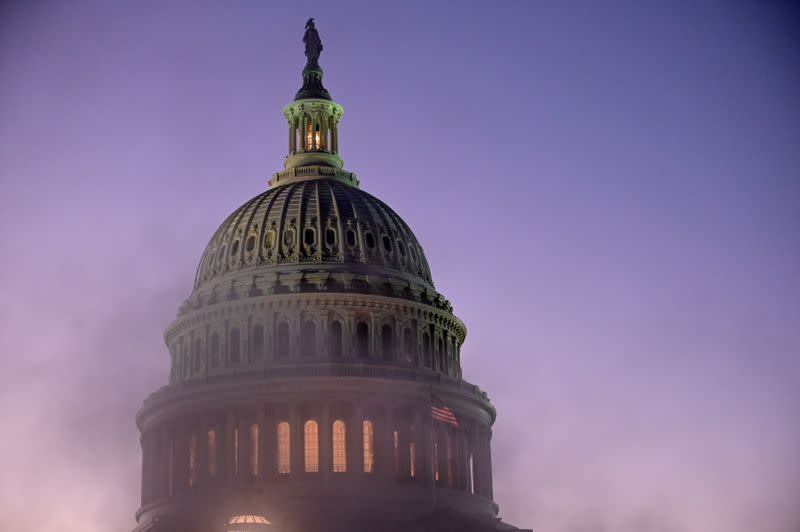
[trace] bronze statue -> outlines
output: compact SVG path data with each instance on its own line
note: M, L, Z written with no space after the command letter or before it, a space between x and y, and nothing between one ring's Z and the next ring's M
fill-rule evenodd
M303 39L305 46L305 53L309 64L316 64L323 49L322 43L318 33L315 27L314 18L309 18L305 26L306 30Z

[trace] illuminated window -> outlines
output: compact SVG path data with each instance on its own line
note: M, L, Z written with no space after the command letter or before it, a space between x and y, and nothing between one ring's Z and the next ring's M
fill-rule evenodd
M277 458L278 474L286 474L290 473L290 427L288 422L282 420L277 427L277 443L278 449Z
M316 337L315 324L311 321L307 321L303 323L301 338L300 337L301 345L301 355L305 357L313 357L315 352Z
M400 469L399 460L400 462L399 447L399 434L397 430L393 430L393 440L394 462L394 470L396 474L399 474Z
M305 472L319 472L319 457L318 434L318 425L316 421L312 420L307 420L304 426L304 448Z
M257 424L253 424L250 428L250 472L253 477L257 477L259 474L259 428Z
M415 442L410 442L409 447L410 469L409 473L413 479L416 475L416 451Z
M328 345L329 356L333 358L340 358L342 355L342 324L338 321L333 321L330 326L329 335L329 347Z
M370 420L365 420L362 422L363 442L363 465L365 473L372 473L374 470L374 438L373 425Z
M208 447L208 474L209 478L215 478L216 474L217 466L216 435L216 431L212 429L208 431L207 435Z
M197 441L196 434L193 433L190 438L189 443L189 471L188 482L190 488L195 485L197 478Z
M333 472L346 472L347 467L346 462L346 427L344 421L340 420L335 420L332 427L333 437Z

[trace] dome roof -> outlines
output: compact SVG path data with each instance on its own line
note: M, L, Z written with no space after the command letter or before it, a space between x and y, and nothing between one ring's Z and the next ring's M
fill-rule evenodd
M273 187L243 204L224 221L209 242L199 265L194 286L195 292L211 281L233 273L256 269L267 269L282 272L300 269L328 269L365 274L378 273L395 277L432 289L433 285L429 268L421 246L405 222L387 205L372 195L334 178L319 178L299 181Z

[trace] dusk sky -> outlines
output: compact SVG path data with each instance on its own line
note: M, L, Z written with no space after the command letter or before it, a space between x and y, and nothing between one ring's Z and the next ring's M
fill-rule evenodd
M426 252L437 289L448 297L469 331L461 354L465 378L486 390L499 413L493 436L495 497L504 520L540 532L800 532L800 15L789 8L733 2L660 2L369 3L311 2L109 2L4 2L0 10L0 282L0 422L0 530L129 532L139 503L140 449L134 416L147 394L167 383L169 358L161 335L192 288L195 270L209 237L230 212L263 189L288 152L283 108L301 85L303 25L313 15L324 44L325 85L344 110L339 148L347 169L356 172L364 189L387 202L409 223Z

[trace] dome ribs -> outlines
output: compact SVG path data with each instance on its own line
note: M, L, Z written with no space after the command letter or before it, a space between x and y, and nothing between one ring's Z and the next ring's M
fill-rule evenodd
M264 191L246 202L225 219L207 246L195 276L194 291L210 289L222 278L233 279L230 275L249 273L236 277L238 283L252 281L252 275L261 276L260 268L276 268L269 275L288 273L285 268L294 265L313 270L317 265L360 265L350 273L365 272L364 266L387 270L375 278L395 279L393 286L399 282L402 287L416 277L423 292L433 290L433 285L424 254L413 233L403 219L381 200L361 190L331 178L320 178L293 182Z
M260 227L258 235L258 258L265 262L269 259L264 255L265 243L267 232L267 225L269 221L269 215L278 196L275 188L262 194L266 197L269 197L269 201L261 218ZM277 244L274 251L276 254Z
M338 261L345 262L345 231L344 231L342 215L339 208L339 200L334 188L335 188L332 184L327 188L331 196L331 204L335 217L338 236L337 239L338 252L336 257Z

